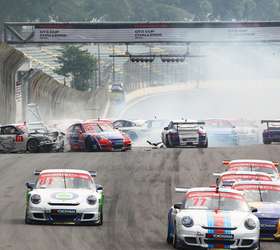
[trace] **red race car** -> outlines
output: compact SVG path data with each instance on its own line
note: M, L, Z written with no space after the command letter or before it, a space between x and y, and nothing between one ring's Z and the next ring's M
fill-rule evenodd
M125 134L118 130L114 129L109 125L101 121L95 120L91 120L93 121L88 121L84 122L76 123L70 126L67 130L66 139L67 137L67 143L70 147L70 151L85 151L89 152L94 151L125 151L131 149L131 139Z

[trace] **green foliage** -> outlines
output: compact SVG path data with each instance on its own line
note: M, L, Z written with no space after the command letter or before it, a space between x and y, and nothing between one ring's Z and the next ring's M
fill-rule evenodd
M57 73L63 75L67 77L70 73L73 76L72 87L78 90L83 91L87 91L92 85L92 81L94 73L96 70L97 61L95 57L91 55L88 51L82 50L80 46L66 45L62 50L62 56L58 58L58 62L62 65L56 72Z

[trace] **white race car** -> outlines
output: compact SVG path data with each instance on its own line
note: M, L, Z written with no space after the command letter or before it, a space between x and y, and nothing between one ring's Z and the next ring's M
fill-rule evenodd
M212 175L219 177L219 186L222 187L231 187L235 182L240 181L273 181L272 177L268 174L263 172L245 171L226 171L228 172L219 173L215 173Z
M223 161L223 165L227 166L227 171L251 171L265 173L269 174L272 178L274 180L278 180L280 176L279 173L278 169L279 163L265 160L247 159L240 159L236 160L227 161L229 160L227 160Z
M99 185L95 184L93 177L96 177L96 172L92 171L77 170L71 169L50 169L52 170L35 171L35 175L39 175L36 183L26 183L27 189L27 200L25 220L26 224L44 223L55 224L79 224L102 225L103 221L103 206L104 202L103 187Z
M172 243L175 248L194 249L242 249L247 250L252 249L259 250L259 241L260 225L257 217L252 213L258 210L249 208L241 192L229 189L220 189L217 187L214 188L201 188L183 189L179 190L186 193L182 203L176 204L169 210L168 217L168 225L167 242Z

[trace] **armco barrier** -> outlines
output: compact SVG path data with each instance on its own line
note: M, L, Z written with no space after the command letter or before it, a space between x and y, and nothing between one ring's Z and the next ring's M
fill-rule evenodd
M15 119L16 108L15 101L15 78L16 72L25 60L25 57L23 53L4 43L0 43L0 123L4 123L13 122Z
M81 118L79 119L95 118L99 116L102 112L106 104L108 96L107 92L107 88L100 88L93 92L86 92L78 91L66 86L62 85L55 80L51 77L41 71L36 71L38 72L32 74L32 76L29 80L29 95L29 102L38 104L42 115L46 120L52 119L69 118Z

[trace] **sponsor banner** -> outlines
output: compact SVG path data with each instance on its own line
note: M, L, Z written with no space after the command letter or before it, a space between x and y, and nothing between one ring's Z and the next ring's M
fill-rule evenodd
M161 23L153 23L148 24L142 24L94 24L42 24L35 25L33 37L29 40L33 42L54 43L64 42L95 43L103 43L118 42L122 43L129 42L133 43L142 42L217 42L253 42L276 41L280 41L280 24L276 25L267 24L267 26L263 23L244 24L240 23L179 23L175 24Z
M187 198L190 199L190 198L205 197L215 198L219 197L223 198L234 199L242 200L244 199L241 194L232 193L228 192L221 192L215 193L217 192L204 191L206 192L191 192L187 194Z

